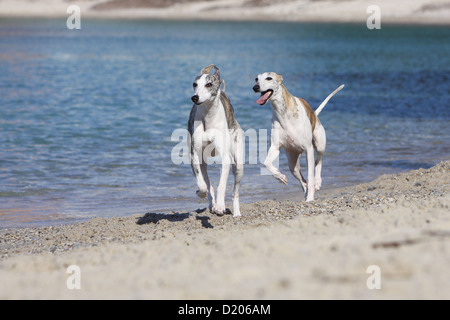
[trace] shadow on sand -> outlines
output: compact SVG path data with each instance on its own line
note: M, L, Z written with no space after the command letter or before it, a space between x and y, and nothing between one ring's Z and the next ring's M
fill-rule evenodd
M159 213L147 213L143 216L137 219L137 225L151 224L151 223L155 224L162 220L166 220L172 222L179 222L184 221L194 214L188 212L186 213L175 213L171 214ZM209 221L211 217L205 216L195 216L196 220L200 220L203 227L206 228L215 228ZM200 213L206 211L204 210L198 210L195 212Z

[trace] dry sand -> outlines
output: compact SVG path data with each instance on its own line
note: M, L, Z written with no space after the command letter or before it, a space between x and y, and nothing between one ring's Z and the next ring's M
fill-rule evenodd
M236 219L229 215L218 217L206 212L191 212L167 214L154 214L110 219L96 218L80 224L42 228L0 230L0 299L263 299L450 299L450 160L432 168L381 177L371 183L322 193L315 203L266 201L242 205L243 218ZM66 271L69 265L77 265L81 272L81 290L68 290L66 283L70 276ZM381 289L369 290L367 286L367 268L372 265L379 266Z
M207 1L197 0L184 1L180 0L77 0L70 1L61 0L0 0L0 17L14 16L19 17L68 17L66 10L70 4L78 5L81 9L81 17L96 18L129 18L226 20L266 20L286 21L352 22L365 23L370 14L367 13L367 8L374 4L380 6L382 23L440 24L450 25L450 0L406 0L402 1L382 0L239 0L211 0Z

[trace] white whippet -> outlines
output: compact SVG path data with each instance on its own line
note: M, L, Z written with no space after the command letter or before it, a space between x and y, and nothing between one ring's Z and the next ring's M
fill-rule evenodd
M287 185L287 178L272 163L279 155L281 147L285 149L287 155L289 167L293 176L300 181L302 188L305 193L306 201L313 201L315 191L321 188L322 180L321 176L322 162L322 158L326 145L326 135L325 130L318 118L319 114L333 95L334 95L345 86L342 85L329 95L314 112L310 106L304 99L295 97L289 93L285 86L282 84L283 80L282 76L273 72L268 72L257 75L256 84L253 88L254 91L261 93L261 97L257 101L258 104L263 105L270 101L273 109L271 143L265 163L265 165L277 180ZM308 176L308 183L300 172L299 158L305 150L307 154ZM317 159L314 163L314 149L317 154Z
M201 199L208 195L210 211L221 216L226 212L225 201L226 186L231 164L235 180L232 197L233 207L233 217L241 216L239 204L239 189L244 170L243 163L244 142L242 130L234 115L234 110L228 97L221 88L222 82L219 69L214 64L202 69L200 74L195 80L193 86L196 94L191 98L194 104L189 117L188 128L190 135L190 160L193 171L196 177L198 187L197 194ZM217 198L215 198L214 189L210 182L207 171L207 158L221 155L221 174L217 192ZM210 75L211 69L215 68L215 73Z

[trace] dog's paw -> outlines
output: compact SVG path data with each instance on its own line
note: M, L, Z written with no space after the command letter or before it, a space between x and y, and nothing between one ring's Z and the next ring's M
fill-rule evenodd
M213 213L213 212L215 205L215 201L211 201L209 205L209 212L212 213Z
M233 205L233 216L234 218L241 217L240 207L238 202L234 202Z
M226 212L226 209L224 205L216 205L214 206L213 207L213 211L212 209L213 214L215 214L219 216L223 216Z
M204 198L206 197L208 193L207 190L197 190L196 193L199 198Z
M302 188L305 193L305 197L306 197L307 187L307 183L303 182L301 182L301 184Z
M225 211L217 210L213 210L213 213L218 216L223 216L225 213Z
M279 172L280 173L275 174L274 176L277 180L286 185L288 185L288 181L286 176Z
M316 179L315 186L315 191L319 191L321 188L321 180Z
M309 194L308 191L305 193L305 201L308 202L313 202L314 200L314 194L312 195Z

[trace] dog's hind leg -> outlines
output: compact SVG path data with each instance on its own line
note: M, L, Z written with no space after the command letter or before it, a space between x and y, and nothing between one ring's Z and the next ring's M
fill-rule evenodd
M299 157L300 159L301 154L293 153L286 151L286 153L288 160L289 167L292 174L300 183L303 190L306 194L307 188L307 182L306 180L301 173L300 168Z
M244 135L242 129L239 129L235 134L233 138L232 150L233 158L232 170L234 177L234 187L232 195L233 209L233 217L240 217L241 215L240 211L239 198L239 191L241 180L243 176L244 172Z
M232 195L233 209L233 217L240 217L241 215L240 211L239 198L239 193L240 183L243 176L244 168L243 164L233 164L232 168L235 181Z
M320 190L322 183L321 170L322 172L322 158L325 151L326 145L326 134L323 126L321 125L314 130L313 136L314 142L314 146L316 150L317 158L315 164L315 189L316 191Z
M308 147L306 151L307 155L308 176L307 187L307 193L306 200L307 202L314 201L315 189L315 168L314 153L314 149L313 145L312 145Z

